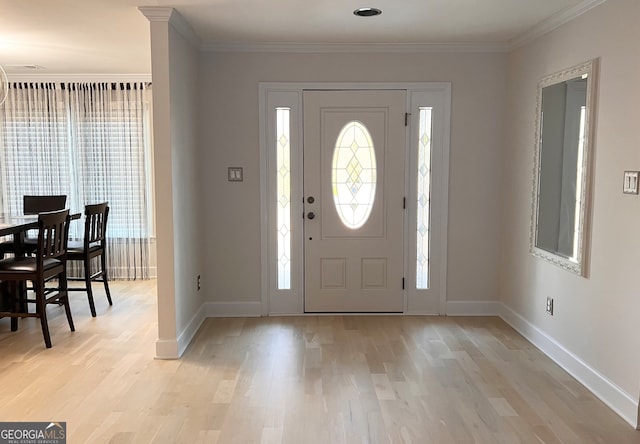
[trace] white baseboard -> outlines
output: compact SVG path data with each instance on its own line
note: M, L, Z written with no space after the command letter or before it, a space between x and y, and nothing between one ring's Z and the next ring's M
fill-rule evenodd
M502 304L498 301L446 301L446 316L498 316L500 312L500 305Z
M168 360L175 359L179 359L187 348L203 323L205 318L203 305L201 306L188 323L186 327L179 334L177 340L162 340L158 339L156 342L156 359L163 359Z
M260 317L262 314L261 302L208 302L203 305L205 305L204 312L206 317Z
M201 326L205 319L205 309L203 303L200 307L183 330L178 336L177 345L178 343L178 357L182 356L182 355L193 339Z
M178 340L162 340L158 339L156 342L156 354L155 358L164 360L179 359L178 350Z
M203 304L194 315L183 330L178 335L177 340L162 340L158 339L156 342L156 359L164 359L168 360L180 358L195 336L205 319L211 317L257 317L261 316L261 302L209 302Z
M499 316L512 327L577 380L633 427L637 429L640 425L638 421L638 401L624 391L614 383L587 364L551 337L504 304L501 304Z

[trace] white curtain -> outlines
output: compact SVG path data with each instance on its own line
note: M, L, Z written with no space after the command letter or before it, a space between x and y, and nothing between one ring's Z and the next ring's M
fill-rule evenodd
M53 194L68 195L67 206L74 212L84 213L84 205L107 201L109 205L107 266L111 278L136 279L154 277L152 242L154 235L152 185L151 126L150 120L151 98L150 84L140 83L10 83L8 96L4 106L0 108L0 185L2 189L2 211L9 214L22 214L22 196L26 194L40 195ZM84 224L82 219L72 223L70 237L82 238Z

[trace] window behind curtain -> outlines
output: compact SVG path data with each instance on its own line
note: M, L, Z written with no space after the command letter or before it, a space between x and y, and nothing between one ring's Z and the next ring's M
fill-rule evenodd
M0 148L2 155L0 162L0 171L2 191L3 212L10 214L23 214L23 194L70 194L70 182L66 179L71 176L69 161L69 151L68 112L63 101L58 100L60 86L53 84L16 84L11 96L0 110L0 119L2 119L2 134L0 134ZM10 98L15 100L10 105Z
M76 134L78 153L76 157L77 187L85 202L96 202L101 200L103 196L110 196L109 202L110 206L109 227L111 236L122 238L130 238L149 237L151 228L147 212L149 179L147 172L147 165L150 161L146 142L148 103L139 101L139 91L133 89L113 90L90 86L71 90L71 100L74 116L72 120L77 123Z
M150 85L125 83L86 83L40 84L11 83L7 101L0 113L1 128L0 141L0 170L4 213L22 214L22 196L26 194L67 194L70 211L83 213L85 204L107 201L110 207L108 230L109 245L108 266L111 277L132 279L151 277L151 238L153 234L152 218L150 136ZM83 222L73 222L70 237L82 238Z

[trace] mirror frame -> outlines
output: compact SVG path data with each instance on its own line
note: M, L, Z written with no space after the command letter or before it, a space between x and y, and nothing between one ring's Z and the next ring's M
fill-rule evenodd
M530 253L535 256L581 276L587 276L587 264L589 245L589 239L591 196L593 145L595 122L595 113L598 58L545 77L538 83L536 111L536 132L535 139L532 202L532 211L530 237ZM583 76L587 74L587 83L583 154L582 164L581 193L579 205L577 250L574 261L562 255L545 250L536 246L537 237L540 177L541 164L540 159L542 148L541 132L542 128L542 94L543 88Z

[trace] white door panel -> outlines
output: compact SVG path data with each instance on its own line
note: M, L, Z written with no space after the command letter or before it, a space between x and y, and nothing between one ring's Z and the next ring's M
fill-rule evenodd
M405 91L304 91L304 176L305 222L304 226L305 268L305 312L402 312L404 308L403 273L404 212L403 203L404 195L405 135L404 116L406 101ZM369 154L368 145L373 145L373 155ZM338 141L343 144L336 148Z

